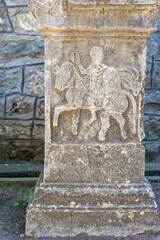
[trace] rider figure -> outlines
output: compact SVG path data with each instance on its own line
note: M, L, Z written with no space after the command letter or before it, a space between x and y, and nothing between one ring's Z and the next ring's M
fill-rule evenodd
M88 86L88 94L87 92L88 98L88 105L91 112L91 117L89 123L90 124L92 124L96 119L96 110L99 109L101 110L103 105L104 97L104 83L103 74L106 69L108 69L108 66L102 63L104 56L103 52L103 48L98 46L94 46L96 47L92 47L90 51L90 55L92 63L89 65L87 69L85 69L82 65L80 61L79 55L77 54L74 56L72 56L72 62L75 63L75 57L76 59L76 65L79 70L79 74L82 76L83 74L83 78L86 82L85 85Z

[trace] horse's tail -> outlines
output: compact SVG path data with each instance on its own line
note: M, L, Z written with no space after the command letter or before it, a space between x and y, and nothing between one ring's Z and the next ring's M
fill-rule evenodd
M135 134L136 133L137 121L137 104L135 99L131 93L125 90L122 91L126 94L124 95L127 95L130 100L132 104L133 109L132 113L133 119L133 133Z
M132 91L134 96L137 96L140 91L142 87L142 84L138 81L140 73L139 72L136 68L128 66L122 66L124 67L120 67L117 69L121 80L121 82L124 88Z

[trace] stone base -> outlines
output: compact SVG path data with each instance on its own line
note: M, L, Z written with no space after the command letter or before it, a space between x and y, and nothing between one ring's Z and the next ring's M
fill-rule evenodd
M140 144L134 143L104 143L98 144L86 143L76 144L73 143L69 144L49 144L46 146L45 153L44 176L44 183L52 183L56 182L61 183L98 183L128 183L132 182L137 183L143 183L144 179L145 161L145 153L144 149Z
M155 202L153 193L150 185L147 181L142 184L101 184L76 184L58 183L51 184L39 183L36 189L32 200L27 209L26 230L26 235L34 237L68 237L66 236L74 237L81 233L90 236L103 236L122 237L145 233L157 233L159 230L158 215L157 206Z

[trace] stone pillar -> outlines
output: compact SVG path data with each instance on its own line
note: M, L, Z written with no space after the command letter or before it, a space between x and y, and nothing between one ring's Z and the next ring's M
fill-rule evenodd
M145 152L141 142L144 137L143 126L143 107L146 61L146 40L155 29L156 23L156 15L158 11L158 0L105 0L101 1L95 0L38 0L33 0L29 3L37 19L37 25L45 40L45 158L44 173L40 178L32 200L27 210L26 235L40 237L64 237L69 236L73 237L82 234L90 236L108 236L123 237L147 232L156 233L159 229L157 208L151 186L144 177Z

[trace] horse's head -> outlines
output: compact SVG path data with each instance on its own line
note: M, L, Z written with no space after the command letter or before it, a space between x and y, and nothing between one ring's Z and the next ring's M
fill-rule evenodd
M55 88L59 91L63 91L68 88L70 87L74 72L74 68L72 63L68 61L67 61L63 63L59 69L57 73L55 85Z

